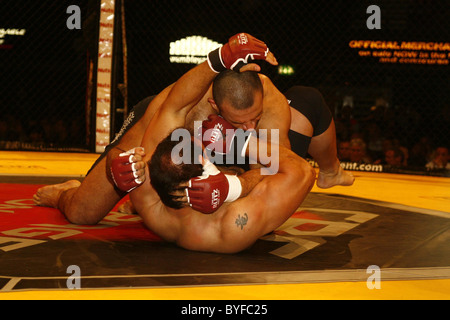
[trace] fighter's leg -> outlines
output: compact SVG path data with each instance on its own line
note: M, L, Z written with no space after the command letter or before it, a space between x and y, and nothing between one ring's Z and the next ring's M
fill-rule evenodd
M120 153L120 150L114 150L119 146L126 148L134 147L140 144L145 129L148 124L150 117L145 114L151 98L150 97L140 102L133 110L124 125L118 138L105 149L105 151L94 164L81 184L74 181L70 181L57 185L46 186L39 189L33 199L37 205L54 207L60 210L70 222L78 224L94 224L100 221L103 217L107 215L110 211L126 193L120 191L116 189L107 172L107 162L110 157L110 154L116 152Z
M343 170L337 157L336 135L334 121L332 120L327 130L318 136L312 137L308 152L319 165L319 173L317 179L317 186L321 188L329 188L337 185L348 186L353 184L354 180L354 176L350 173Z
M80 187L81 182L77 180L70 180L63 183L52 185L45 186L38 189L36 193L33 196L33 200L36 205L41 206L57 208L58 206L58 202L62 192L71 189Z
M290 137L292 150L303 157L308 153L319 164L319 175L317 181L317 185L322 188L327 188L337 185L349 185L353 184L354 178L351 174L342 170L337 155L336 136L334 123L331 113L326 104L320 92L313 88L301 86L295 86L288 90L285 95L289 101L291 106L291 124Z
M106 174L106 158L103 158L86 177L78 187L65 190L61 192L57 203L57 207L66 217L71 222L77 224L93 224L97 223L109 213L125 194L115 188L113 184L108 179Z

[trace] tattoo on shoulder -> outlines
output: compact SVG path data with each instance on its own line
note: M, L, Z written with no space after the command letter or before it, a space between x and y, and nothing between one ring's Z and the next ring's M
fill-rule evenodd
M241 229L242 230L245 225L246 225L248 220L248 216L247 213L244 213L244 214L241 218L240 213L238 216L236 220L235 219L235 223L237 226L238 228L240 225Z

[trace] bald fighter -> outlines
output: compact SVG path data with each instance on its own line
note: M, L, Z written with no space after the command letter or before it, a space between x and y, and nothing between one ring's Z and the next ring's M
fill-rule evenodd
M130 193L130 197L137 211L142 218L147 227L165 240L190 250L225 253L238 252L247 248L263 235L274 230L287 220L296 210L309 192L315 182L315 172L307 162L287 148L269 143L251 136L248 145L256 145L257 148L244 147L244 151L248 157L260 163L258 148L265 148L270 156L274 153L279 155L271 158L278 170L268 175L260 175L260 169L249 170L249 174L256 171L260 180L248 190L245 186L246 180L239 176L227 186L226 191L234 195L231 202L226 201L211 214L204 214L190 207L180 207L177 200L180 196L180 186L192 179L205 180L222 175L213 164L202 158L201 163L195 164L195 153L190 153L191 163L175 163L173 151L180 142L173 138L172 134L177 130L182 130L189 108L197 103L209 88L209 83L216 75L204 62L179 79L151 121L142 140L142 145L146 151L143 161L148 162L149 170L145 171L146 181ZM192 147L180 150L193 150L196 144L189 139L183 143Z
M172 88L173 84L161 92L158 96L145 99L135 107L115 141L109 146L90 171L81 185L78 181L70 181L62 185L48 186L39 190L34 197L35 204L56 207L63 211L71 222L78 223L95 223L110 211L114 206L127 192L143 182L143 165L139 163L145 153L139 148L124 152L139 144L143 134L150 121ZM314 136L314 125L305 116L290 110L285 98L275 87L268 78L259 74L263 90L262 106L260 99L252 99L252 95L247 95L250 100L250 109L237 111L242 120L236 121L236 116L225 110L224 115L234 121L234 126L250 129L279 128L281 144L287 146L293 132L300 134L297 130L305 134L307 138L299 142L298 138L294 135L296 139L292 145L296 153L299 148L303 150L308 149L309 144L308 135ZM351 176L342 174L341 170L333 151L334 128L331 121L327 130L312 139L310 153L315 156L321 168L318 181L319 187L330 187L337 184L346 185L352 184L353 180ZM211 86L208 91L193 109L186 116L185 127L193 131L193 121L205 119L211 114L217 114L220 103L216 104L213 98ZM130 159L129 164L132 168L133 179L126 181L119 179L111 179L110 169L113 159ZM210 54L208 61L214 61L214 54ZM51 196L62 193L61 197ZM93 216L92 212L98 212Z

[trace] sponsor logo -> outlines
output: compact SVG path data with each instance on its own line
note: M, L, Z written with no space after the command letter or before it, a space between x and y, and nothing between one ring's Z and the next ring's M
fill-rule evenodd
M238 38L239 44L244 45L248 43L248 38L244 33L240 33L242 34L239 34Z
M211 194L211 202L212 208L217 208L219 206L220 202L220 190L215 188Z

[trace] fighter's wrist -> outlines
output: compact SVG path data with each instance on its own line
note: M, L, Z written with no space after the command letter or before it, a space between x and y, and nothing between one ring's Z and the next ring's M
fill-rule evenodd
M212 71L219 73L222 71L226 70L226 68L223 59L222 61L221 51L223 47L220 47L210 52L209 53L207 59L208 64Z
M225 198L225 202L232 202L240 198L240 197L242 193L242 185L240 180L238 176L234 175L229 175L225 174L225 176L228 182L229 186L228 194L226 200Z

